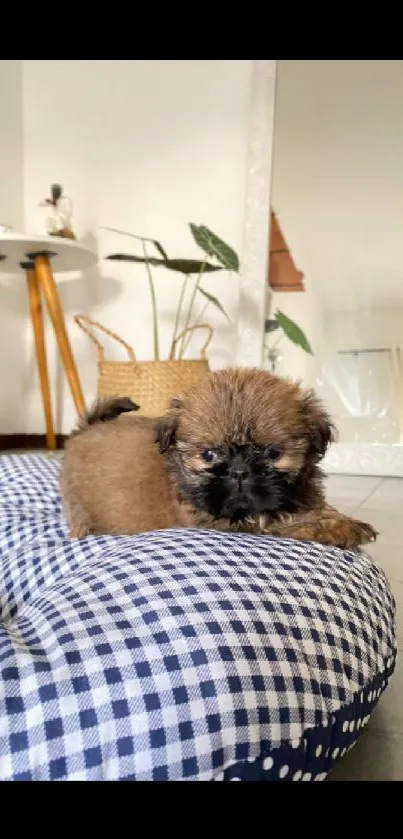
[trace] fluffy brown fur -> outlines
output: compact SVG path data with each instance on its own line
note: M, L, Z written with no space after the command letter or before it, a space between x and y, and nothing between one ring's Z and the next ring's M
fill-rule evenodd
M67 442L61 479L63 501L72 537L82 537L89 534L131 534L171 527L195 527L266 534L343 547L357 547L375 539L377 534L372 527L342 514L327 505L324 498L322 476L318 465L333 437L333 428L328 416L312 392L306 392L298 385L257 369L231 369L210 373L172 402L165 416L157 420L123 413L136 407L128 400L108 400L96 404Z

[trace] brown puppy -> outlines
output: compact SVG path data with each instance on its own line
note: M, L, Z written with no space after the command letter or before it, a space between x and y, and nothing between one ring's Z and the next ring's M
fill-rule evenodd
M193 527L266 534L343 547L356 547L376 539L376 532L370 525L351 519L325 504L323 482L318 465L333 437L332 422L312 392L303 391L300 386L258 369L227 369L208 374L171 403L166 415L158 420L121 414L136 408L128 399L103 400L82 420L66 445L61 480L63 502L72 537L81 537L90 534L133 534L162 528Z

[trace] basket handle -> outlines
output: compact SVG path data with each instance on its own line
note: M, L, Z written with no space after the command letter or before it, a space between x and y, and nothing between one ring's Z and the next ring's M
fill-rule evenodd
M212 328L209 324L196 324L190 327L189 327L184 330L173 340L169 357L169 360L173 360L177 343L182 337L187 334L192 332L197 329L205 329L209 332L205 342L202 347L200 351L200 358L204 360L206 359L206 353L207 349L210 344L213 337L214 332Z
M130 361L136 362L136 357L133 348L114 332L103 326L98 322L93 320L87 316L83 315L75 315L74 320L80 328L90 339L97 349L97 353L98 361L101 362L104 360L104 348L98 339L94 336L92 332L88 327L94 327L104 334L112 338L122 345L126 349Z

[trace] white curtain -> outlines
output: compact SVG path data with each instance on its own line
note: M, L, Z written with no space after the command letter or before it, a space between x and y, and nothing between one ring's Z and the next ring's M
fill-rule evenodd
M403 441L403 354L399 346L367 352L361 350L339 353L328 345L322 349L321 369L316 388L319 394L326 402L338 428L341 442L349 442L395 443Z

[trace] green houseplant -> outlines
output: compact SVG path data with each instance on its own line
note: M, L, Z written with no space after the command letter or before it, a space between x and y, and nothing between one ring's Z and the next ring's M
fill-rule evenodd
M267 357L270 363L272 372L275 372L277 364L280 360L280 352L277 347L286 336L294 345L298 346L305 352L312 355L313 353L310 343L301 328L283 312L277 309L271 318L266 319L265 324L265 336L275 333L279 333L271 344L267 344L265 340L264 348L267 354Z
M175 314L173 332L169 355L172 359L178 335L185 330L202 322L209 307L215 306L229 322L229 317L219 299L203 287L204 275L226 271L233 274L239 274L239 257L232 247L205 226L189 223L189 229L194 241L201 251L203 256L199 259L171 258L159 240L148 238L111 227L101 228L132 239L139 244L142 253L113 253L106 256L107 260L125 262L144 266L149 286L153 319L153 348L155 361L160 360L158 308L153 270L162 267L182 277ZM271 319L266 321L266 332L270 333L278 330L291 341L306 352L312 353L308 340L300 328L281 311L277 310ZM177 359L182 359L189 343L190 337L189 333L180 340ZM195 309L201 297L203 300L203 306L196 318Z
M153 318L153 336L154 360L160 360L158 310L156 292L153 274L153 269L162 267L182 277L175 315L170 355L175 345L177 337L182 331L201 322L209 306L214 305L229 320L228 316L219 300L202 286L204 275L222 271L239 273L239 260L237 254L226 243L204 226L190 223L189 228L194 240L203 253L203 259L170 258L159 240L147 238L110 227L102 228L112 232L132 238L140 243L142 254L113 253L107 256L108 260L141 264L145 266L149 286ZM182 359L189 340L189 336L183 339L178 348L178 358ZM196 320L194 320L195 305L202 296L204 305ZM150 252L151 247L155 253Z

